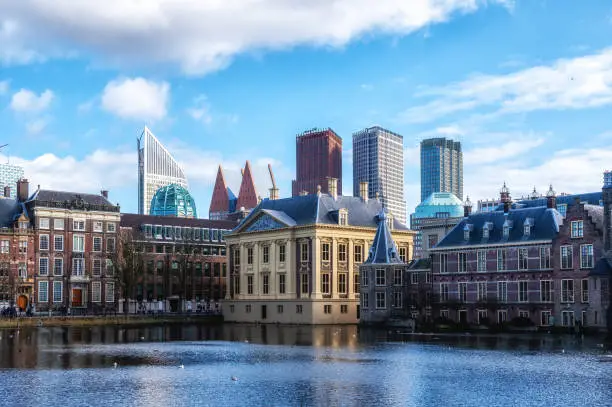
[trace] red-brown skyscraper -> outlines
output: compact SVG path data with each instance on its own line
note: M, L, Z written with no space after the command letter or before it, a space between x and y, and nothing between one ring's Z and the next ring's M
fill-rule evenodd
M328 178L336 178L338 181L337 194L342 196L342 139L332 130L328 128L323 130L319 129L312 129L300 134L296 138L296 178L292 183L292 192L293 196L299 195L303 191L313 194L317 192L317 188L320 184L322 193L328 193Z

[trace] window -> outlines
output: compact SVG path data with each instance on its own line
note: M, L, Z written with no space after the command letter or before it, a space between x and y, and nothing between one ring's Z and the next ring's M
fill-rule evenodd
M113 276L114 272L114 265L112 260L110 259L106 259L106 276Z
M253 263L253 248L249 247L248 249L247 247L247 263L248 265L252 265Z
M116 230L116 224L111 222L107 223L107 232L112 233L114 233Z
M580 260L581 268L593 268L593 262L594 264L593 255L593 245L591 244L580 245L581 251L581 256Z
M503 303L507 302L507 282L503 281L498 281L497 284L497 301Z
M84 252L84 236L82 235L73 235L73 249L72 247L73 252Z
M56 303L61 303L62 301L63 295L62 282L60 281L54 281L53 284L53 302Z
M434 235L428 235L428 248L430 249L435 247L435 246L438 242L438 235L436 234L432 234Z
M369 270L364 270L364 272L362 275L362 286L367 287L369 284Z
M531 226L529 224L525 224L524 227L524 236L530 236Z
M300 257L302 262L308 262L309 258L309 248L308 243L301 243L300 248Z
M348 213L344 210L340 210L339 215L339 223L341 226L345 226L348 225Z
M321 290L322 294L330 294L330 274L328 273L322 273L321 276Z
M62 235L55 235L54 238L54 250L57 251L63 251L64 249L64 236Z
M562 325L568 327L570 327L574 326L574 321L575 323L574 316L574 312L572 311L562 311Z
M394 299L393 306L396 308L402 308L402 300L403 300L401 291L395 291L394 294Z
M304 273L302 273L301 276L301 293L304 294L308 294L309 292L309 275Z
M92 282L92 302L98 303L101 302L101 282L97 281L93 281L95 282Z
M384 269L376 269L376 282L375 280L376 286L385 286L386 284L386 270Z
M355 245L354 248L354 259L355 263L362 263L363 261L363 246L361 245ZM400 258L401 256L401 251L402 249L400 247Z
M330 260L330 247L329 243L322 243L321 248L321 257L322 261L327 262Z
M561 260L561 268L564 269L569 269L573 268L573 247L571 246L561 246L560 250Z
M263 280L263 294L267 295L268 293L269 295L269 274L263 274L262 278Z
M521 310L519 310L518 314L520 318L530 318L529 311Z
M347 294L347 286L348 274L346 273L339 273L338 276L338 293L341 294Z
M340 306L340 312L344 314L348 313L348 306L345 304L344 304Z
M500 324L505 323L507 320L507 310L498 310L497 313L497 323Z
M360 292L360 275L357 273L355 273L353 277L354 287L354 293L359 294Z
M103 232L103 222L99 221L94 221L93 224L93 231L96 232Z
M458 285L458 300L462 303L466 303L467 301L467 282L459 282Z
M97 276L96 277L101 275L102 268L102 264L101 259L93 259L92 264L92 272L93 276Z
M44 303L48 302L48 281L39 281L38 284L38 302L40 303Z
M19 263L18 268L18 277L24 279L25 279L28 277L27 268L27 264L25 263Z
M528 302L528 281L518 281L518 302Z
M54 218L53 223L54 230L64 230L64 219L55 219Z
M565 279L561 280L561 302L564 303L573 303L574 301L574 280L572 279Z
M541 311L541 325L543 326L547 326L551 324L552 312L550 311Z
M115 300L114 286L114 282L107 282L105 285L105 302L110 303L114 302Z
M39 221L39 229L49 229L49 218L40 218Z
M10 241L8 240L2 240L0 243L0 252L5 254L10 252Z
M386 307L386 293L384 292L376 292L376 308L379 309L385 309Z
M486 310L477 310L477 318L478 324L481 324L485 323L488 319L488 311Z
M566 216L567 208L567 204L558 204L557 207L558 212L564 217Z
M253 294L254 289L253 291L254 276L250 275L248 275L247 278L247 294Z
M401 269L395 269L394 272L394 285L399 286L403 285L402 284L402 278L403 270Z
M589 301L589 294L588 279L582 279L581 282L581 302L584 303L588 303Z
M280 245L279 248L279 261L280 263L284 263L286 260L286 246L284 245Z
M446 273L447 271L447 254L440 254L440 273Z
M42 250L49 250L49 235L43 234L42 233L39 237L39 249Z
M102 250L102 238L97 236L94 236L93 239L93 251L96 252L101 252ZM162 253L160 252L158 251L158 253Z
M518 251L518 269L521 270L527 270L528 268L528 249L526 248L519 248Z
M497 252L497 270L500 271L505 271L506 269L506 261L507 257L506 250L504 249L498 249Z
M279 279L279 294L285 294L286 290L286 275L284 274L280 274L278 275Z
M432 279L431 281L431 272L426 272L425 275L425 281L427 284L431 283Z
M63 274L63 258L54 258L54 262L53 273L54 276L62 276Z
M447 302L449 297L449 288L448 283L440 283L440 301L443 302Z
M331 314L332 312L332 306L330 305L324 305L324 313L327 314Z
M277 313L279 314L283 314L284 310L284 309L283 305L277 305Z
M49 273L49 259L45 257L41 257L39 260L39 275L43 276L47 276Z
M401 261L405 263L407 259L407 249L404 247L400 247L399 250L399 256Z
M587 318L588 312L586 311L582 311L581 314L581 321L583 326L587 326L588 324Z
M468 268L467 257L467 253L461 252L459 253L458 254L458 271L463 273L467 272Z
M477 301L486 301L487 299L487 282L482 281L478 281L480 282L477 282Z
M303 312L303 306L301 305L296 305L296 314L302 314Z
M583 222L584 221L581 220L577 221L572 221L571 224L571 238L582 238L583 236Z
M251 313L252 309L252 306L249 304L245 306L245 312L247 313Z
M509 236L509 232L510 228L509 225L505 224L503 226L503 236L504 238L508 238Z
M73 230L78 231L85 231L85 221L83 220L73 220Z
M443 319L448 319L449 317L449 311L447 310L441 310L440 313L440 317Z
M542 280L544 281L540 281L540 301L543 302L552 302L553 300L553 281L547 280Z
M412 274L411 272L411 284L414 285L418 284L418 274L417 272L413 272Z
M464 231L464 240L468 241L470 238L470 230L469 228L465 228Z
M477 271L482 272L486 272L487 270L487 263L486 259L487 255L487 251L485 250L478 250L477 253Z
M82 258L74 258L73 260L72 273L73 276L83 276L84 274L84 259Z
M343 263L346 262L347 258L347 248L346 244L339 244L338 247L338 261Z
M364 309L368 309L369 307L369 294L367 293L363 293L361 294L361 298L362 308Z
M262 255L264 265L269 263L269 253L270 247L268 246L264 246L262 249Z
M24 240L23 241L19 241L19 253L22 254L27 254L28 242Z
M114 253L115 251L115 238L107 238L106 247L107 254L108 253Z
M539 251L540 255L540 269L549 269L550 267L550 247L541 247Z
M488 239L489 237L489 229L488 225L485 225L483 228L482 233L483 239Z

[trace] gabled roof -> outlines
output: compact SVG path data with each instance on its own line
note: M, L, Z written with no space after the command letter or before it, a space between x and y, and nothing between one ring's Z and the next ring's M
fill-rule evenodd
M256 207L258 203L258 198L252 174L251 167L249 161L247 161L245 167L239 192L236 206L239 210L241 208L250 209Z
M230 191L226 184L224 177L223 171L221 165L219 165L211 200L209 212L228 212L229 210L230 202L229 204L230 198L229 193Z
M385 211L381 210L377 217L378 227L372 244L369 251L369 256L363 264L365 265L376 264L403 264L403 261L399 257L396 245L387 226L386 218L387 219Z
M594 223L597 230L603 233L604 229L604 210L603 206L586 204L585 203L584 208L592 222Z
M526 243L533 241L552 240L559 231L559 227L563 222L563 218L557 210L543 207L510 210L507 215L502 211L478 213L473 214L459 222L436 246L433 250L453 247L500 244L513 242L518 243ZM523 225L528 218L533 219L533 225L528 236L525 235ZM493 227L489 231L489 238L483 238L483 226L490 221ZM507 238L503 236L503 228L505 223L510 224L509 234ZM464 230L470 229L469 240L465 239Z

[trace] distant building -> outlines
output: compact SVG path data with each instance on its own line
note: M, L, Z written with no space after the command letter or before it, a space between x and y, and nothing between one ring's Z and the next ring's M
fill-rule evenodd
M187 189L188 185L183 169L149 129L145 126L144 130L137 140L138 158L138 213L143 214L149 214L151 201L158 188L172 184L175 184Z
M224 321L241 322L316 324L355 323L359 320L359 268L372 244L378 226L377 217L383 207L378 200L361 197L338 196L336 180L330 179L328 187L330 194L319 193L275 200L265 199L226 237L229 255L228 291L223 306ZM390 215L385 220L398 245L397 256L404 261L411 256L414 233Z
M322 193L328 193L328 179L333 178L338 180L338 187L337 194L342 196L342 140L333 130L329 129L313 129L297 135L296 140L296 178L292 183L292 195L297 196L304 192L310 194L316 194L319 185Z
M411 216L411 229L417 232L415 237L414 252L414 258L424 258L428 257L428 251L436 245L464 216L464 205L454 194L445 192L437 192L431 194L428 198L419 204Z
M150 207L150 214L156 216L165 216L185 218L197 218L197 211L195 202L190 193L184 188L175 184L171 184L160 188L159 188L152 199Z
M214 220L239 220L244 218L249 211L256 207L259 201L249 161L247 161L245 167L242 171L242 179L238 197L235 196L231 189L227 186L222 167L219 165L210 205L209 210L209 219Z
M406 223L406 205L404 197L404 160L403 137L388 130L375 126L360 131L353 134L353 196L360 196L362 182L366 182L368 186L367 196L374 199L378 193L385 207L402 223Z
M24 177L24 172L23 167L6 163L7 164L0 164L0 187L4 187L4 197L16 198L16 186L18 181Z
M430 138L422 141L420 145L421 167L421 201L425 201L433 192L448 192L452 193L463 201L463 156L460 142L444 138Z

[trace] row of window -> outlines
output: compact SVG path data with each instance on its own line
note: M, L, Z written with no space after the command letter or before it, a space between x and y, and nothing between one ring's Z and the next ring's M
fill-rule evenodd
M73 219L72 224L72 231L86 231L86 221L79 219ZM50 218L38 218L38 229L50 230ZM65 223L64 219L59 219L55 218L52 219L53 223L53 230L65 230ZM104 222L100 221L93 221L92 224L92 231L101 233L105 230L104 226ZM106 222L106 232L112 233L116 232L116 223L112 222Z
M9 254L10 252L10 240L0 240L0 253L5 254ZM18 252L21 254L25 254L27 253L28 243L26 240L20 240L18 243Z
M85 251L85 235L75 234L73 236L72 251L82 253ZM47 234L41 234L39 237L39 251L50 251L50 236ZM64 251L64 235L53 235L53 251ZM103 238L99 236L94 236L92 239L92 252L102 252L103 250L102 243L103 245ZM111 253L115 251L115 237L108 237L106 240L106 252Z
M324 314L332 314L333 310L332 305L328 304L323 304L323 310ZM340 304L340 313L344 314L348 314L348 304ZM295 307L295 314L303 314L303 305L297 304ZM276 306L277 314L284 314L284 305L280 304ZM245 313L252 313L253 309L251 304L245 304ZM231 313L235 313L235 305L231 304L229 308ZM266 317L262 315L262 319L266 319Z
M561 282L561 295L560 302L565 303L571 303L575 302L575 289L578 289L578 294L582 303L589 303L589 288L588 279L584 279L580 280L580 285L575 287L574 279L563 279ZM496 284L497 289L495 301L502 302L508 302L508 284L517 284L517 289L516 302L529 302L529 285L528 281L507 282L508 281L498 281ZM474 292L467 289L476 285L476 301L486 301L490 299L487 292L488 282L482 281L473 283L465 282L457 282L457 301L464 303L468 302L468 291ZM539 297L540 302L553 302L554 285L552 280L540 280ZM449 293L450 283L440 283L439 289L440 301L446 303L449 299Z
M571 327L576 323L574 311L561 311L561 326ZM540 311L540 326L549 326L554 324L554 319L550 310ZM497 310L497 323L500 324L507 322L508 318L508 310ZM481 309L476 312L478 324L486 320L488 321L488 310L484 309ZM581 323L585 326L591 323L588 317L588 311L581 311ZM521 318L530 318L530 312L527 310L519 310L517 315ZM459 320L467 321L467 310L458 310ZM597 324L599 323L599 315L597 311L593 311L592 323ZM449 310L441 310L440 315L442 318L449 319Z
M375 294L374 309L387 309L387 297L386 292L377 292L373 294ZM393 297L392 308L402 308L403 304L403 296L401 291L393 291ZM361 306L363 310L368 310L370 306L369 299L369 293L362 293L361 298Z
M52 266L52 270L50 270L50 259L46 257L41 257L39 260L38 274L41 276L48 276L51 272L53 276L60 276L64 275L64 258L53 258ZM111 259L92 259L91 275L97 277L102 276L102 267L104 262L106 268L106 275L112 275L114 268ZM71 275L81 277L86 275L85 262L85 258L72 258L72 264Z
M349 282L348 273L338 273L337 277L338 281L338 294L348 294ZM331 294L331 273L322 273L321 277L320 286L321 293L325 295ZM309 274L300 274L300 290L302 294L309 294ZM262 275L262 294L266 295L270 294L270 275L266 273ZM285 294L287 286L285 274L278 274L278 294ZM247 294L251 295L254 294L254 275L247 275ZM359 283L359 275L355 273L353 289L354 289L354 293L359 293L360 288ZM240 292L238 288L236 292Z
M577 220L570 223L570 232L571 238L580 238L584 237L584 227L583 220ZM526 237L530 236L533 226L533 222L530 218L524 221L523 229L523 233ZM490 231L492 228L492 224L488 221L483 227L482 232L482 237L488 240ZM503 237L508 239L511 226L510 222L506 221L503 226ZM464 239L469 240L472 229L471 225L466 225L464 229Z
M169 245L158 244L154 245L144 245L144 247L135 246L135 252L141 252L143 248L145 253L165 254L184 253L195 255L201 255L226 256L226 250L225 246L220 247L216 246L200 245L202 246L191 246L183 247L179 244L175 245Z
M64 294L62 281L52 281L52 302L56 304L61 304L63 301ZM38 303L49 303L49 281L38 281ZM98 303L102 302L102 282L91 282L92 295L91 302ZM107 282L105 285L105 302L112 303L115 301L115 287L114 282Z
M220 242L224 241L224 236L227 232L226 230L203 228L193 227L169 226L145 224L142 227L146 238L150 238L170 240L183 240L206 241L216 241Z
M387 286L387 277L385 269L375 269L375 286ZM393 269L393 286L403 286L403 279L404 269ZM419 273L415 272L410 273L410 284L419 284ZM366 288L369 284L369 273L366 272L362 274L362 279L361 284ZM431 283L431 273L427 272L428 273L424 273L425 277L424 283Z

